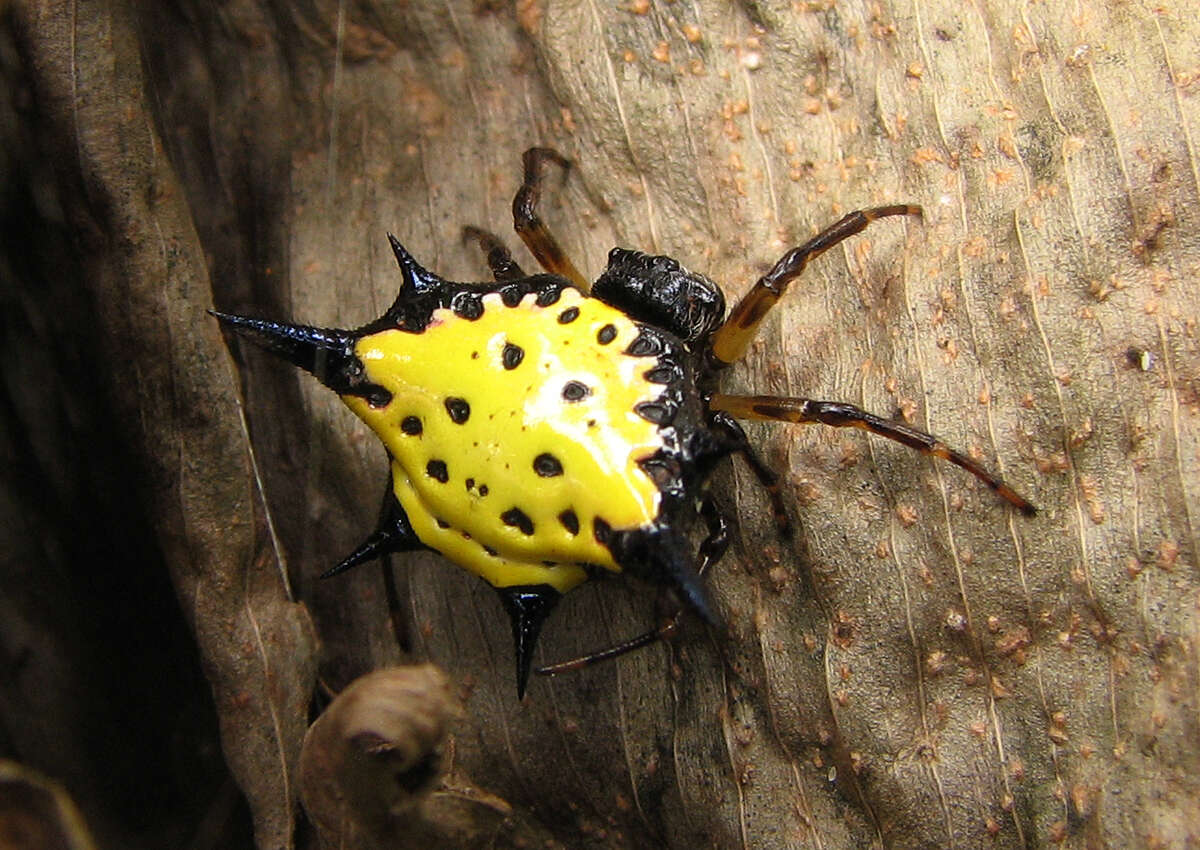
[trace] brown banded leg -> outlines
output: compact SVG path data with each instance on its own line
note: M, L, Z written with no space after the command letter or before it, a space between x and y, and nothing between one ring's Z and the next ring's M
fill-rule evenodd
M475 241L486 254L486 261L496 282L509 282L528 277L512 257L510 251L497 236L489 231L467 225L462 232L463 242Z
M570 169L570 161L553 149L536 147L525 151L523 158L524 178L512 204L515 230L541 265L548 271L566 278L584 293L590 291L590 284L575 267L536 213L536 209L545 177L545 163L551 162L560 166L564 171Z
M741 456L766 492L772 508L773 517L779 534L783 539L790 539L792 535L791 521L787 513L778 475L766 465L752 445L740 424L729 413L714 409L711 424L714 430L723 435L729 448Z
M883 419L853 405L837 402L767 396L736 396L717 394L710 399L710 407L738 418L789 422L798 424L819 423L836 427L855 427L895 441L926 454L946 460L971 473L1006 500L1027 515L1036 514L1036 508L996 476L965 455L952 449L930 434L895 421Z
M851 212L801 245L788 251L754 286L733 309L725 321L714 334L711 349L715 366L727 365L741 358L756 335L764 317L783 295L789 283L803 272L808 262L844 240L864 230L870 222L883 217L902 215L922 216L920 206L900 204Z
M661 612L660 625L655 629L605 649L567 661L542 667L535 670L539 675L552 676L579 670L597 663L615 658L658 641L668 639L676 633L684 608L677 602L670 611ZM696 573L701 576L724 556L730 542L729 522L710 495L706 495L701 505L700 512L709 534L699 547L700 562Z

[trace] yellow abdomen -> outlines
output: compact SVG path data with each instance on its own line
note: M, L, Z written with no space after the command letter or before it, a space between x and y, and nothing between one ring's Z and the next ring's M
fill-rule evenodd
M483 313L473 320L439 308L423 333L387 330L361 338L354 349L370 380L393 394L388 405L376 409L357 396L343 396L343 401L379 435L392 457L395 494L421 541L497 587L548 584L563 593L586 579L582 563L619 571L607 548L596 539L596 528L629 529L650 525L658 515L660 492L638 463L663 446L657 426L635 413L635 404L655 400L663 389L642 376L653 365L646 358L622 354L640 331L621 311L566 287L557 302L543 308L530 293L517 306L506 306L497 292L482 297Z

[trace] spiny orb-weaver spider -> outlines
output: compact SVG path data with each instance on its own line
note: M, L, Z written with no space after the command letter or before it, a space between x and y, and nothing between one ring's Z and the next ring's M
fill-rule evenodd
M644 646L673 632L683 605L711 624L718 623L700 576L723 556L730 542L729 521L706 487L717 461L740 454L766 491L782 535L790 529L777 475L755 454L737 418L857 427L945 460L969 471L1026 515L1036 511L1029 502L976 462L926 433L844 403L796 398L727 395L717 391L719 375L746 352L764 318L809 261L881 217L922 214L916 205L891 205L853 212L780 258L725 317L724 295L715 283L668 258L615 247L601 276L590 287L535 213L547 164L570 165L554 150L534 147L524 154L524 180L513 202L515 229L547 273L526 275L496 236L475 228L463 231L486 250L493 283L452 283L423 268L394 237L388 235L404 279L398 296L382 317L355 330L327 329L215 312L222 323L319 378L379 435L389 454L391 477L380 526L327 576L390 553L432 549L496 588L512 622L519 698L523 696L540 627L563 593L594 576L623 571L669 590L677 611L659 627L622 644L537 671L551 676ZM697 549L690 540L698 521L707 533Z

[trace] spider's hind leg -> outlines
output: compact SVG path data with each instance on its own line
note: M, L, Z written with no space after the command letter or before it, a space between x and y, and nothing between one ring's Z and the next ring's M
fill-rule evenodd
M838 402L767 396L739 396L716 394L710 400L710 408L734 417L795 423L800 424L819 423L836 427L852 427L861 429L897 442L926 454L946 460L971 473L999 495L1027 515L1035 514L1037 509L998 477L964 454L951 448L932 435L898 422L884 419L850 404Z

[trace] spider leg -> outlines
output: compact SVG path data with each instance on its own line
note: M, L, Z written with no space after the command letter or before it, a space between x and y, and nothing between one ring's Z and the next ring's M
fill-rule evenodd
M789 283L803 272L808 262L849 237L861 232L874 220L884 217L902 215L922 216L922 209L918 206L901 204L851 212L801 245L788 251L754 286L733 309L725 321L714 334L711 350L716 367L727 365L741 358L756 335L764 317L783 295Z
M883 419L853 405L837 402L767 396L737 396L717 394L710 399L710 408L740 418L779 421L801 424L819 423L836 427L852 427L862 429L897 442L926 454L946 460L971 473L1027 516L1036 513L1036 508L996 476L967 456L951 448L932 435L899 422Z
M771 505L773 517L780 536L788 540L792 534L791 521L787 512L778 475L766 465L750 442L745 432L733 416L710 405L713 412L712 425L725 439L730 449L741 456L766 492Z
M700 513L706 525L708 535L699 547L700 562L696 573L702 577L706 571L721 560L729 547L731 540L729 519L710 494L706 494L701 504Z
M486 254L486 261L496 282L509 282L528 277L512 257L510 251L496 235L486 230L466 225L462 232L463 242L475 241Z
M548 271L566 278L584 293L590 291L590 284L574 266L557 241L537 215L535 210L540 198L542 185L545 178L545 165L547 161L552 162L566 171L570 168L570 161L553 149L536 147L526 150L523 156L524 180L514 198L512 206L515 230L541 265Z
M545 666L535 670L539 675L552 676L576 671L603 661L615 658L658 641L668 639L676 633L684 607L678 603L663 616L657 628L605 649L567 661ZM699 547L700 561L696 574L702 575L723 557L730 543L730 525L728 519L722 512L711 495L706 495L701 504L700 513L707 527L708 535Z

